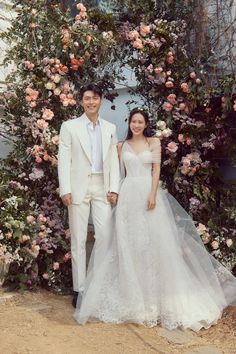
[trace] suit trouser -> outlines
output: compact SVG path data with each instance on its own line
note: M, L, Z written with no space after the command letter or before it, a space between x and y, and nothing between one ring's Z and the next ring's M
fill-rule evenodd
M71 249L72 267L73 287L74 291L80 292L84 290L84 286L86 275L86 245L88 221L89 216L91 211L95 232L95 250L94 257L100 259L105 255L110 244L112 228L112 222L111 218L112 214L112 209L110 203L108 203L105 195L103 175L101 174L93 174L89 177L90 179L87 192L84 199L81 204L73 204L69 206L69 222L71 237Z

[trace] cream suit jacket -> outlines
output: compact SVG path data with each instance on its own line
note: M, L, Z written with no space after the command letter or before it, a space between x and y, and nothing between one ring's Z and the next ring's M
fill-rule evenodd
M60 192L60 197L71 192L73 204L80 204L86 195L92 165L91 156L91 147L89 135L87 128L85 113L81 117L66 121L62 124L60 132L58 163L59 186ZM119 189L120 176L119 169L119 163L116 144L117 144L116 129L115 125L100 118L101 125L103 158L103 165L105 196L108 191L118 193Z

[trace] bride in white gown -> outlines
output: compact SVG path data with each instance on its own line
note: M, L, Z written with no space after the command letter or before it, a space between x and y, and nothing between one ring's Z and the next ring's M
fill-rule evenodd
M117 206L114 211L114 233L111 237L110 246L106 254L94 257L95 252L92 253L88 271L86 284L81 307L77 308L74 317L81 325L88 321L100 321L114 323L123 323L128 322L154 326L158 324L169 329L174 329L178 327L185 329L189 328L197 331L203 327L207 328L216 323L221 316L224 308L231 304L236 304L236 278L211 255L206 250L191 218L172 196L159 184L161 149L159 138L147 138L148 115L144 111L137 109L131 112L129 119L129 127L128 140L119 146L121 169L124 178L122 183Z

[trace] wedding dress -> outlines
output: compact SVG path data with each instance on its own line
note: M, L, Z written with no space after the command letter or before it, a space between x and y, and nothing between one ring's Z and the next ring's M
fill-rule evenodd
M152 210L147 210L147 202L151 188L152 178L152 162L160 162L160 143L158 139L154 139L149 148L137 155L127 141L123 145L121 155L121 170L127 172L121 187L118 204L115 211L114 224L114 233L111 237L110 246L106 254L96 256L96 248L94 248L91 258L87 275L86 287L84 293L81 308L76 310L74 317L81 324L90 321L100 321L112 323L132 323L143 324L150 327L159 324L168 329L174 329L178 327L197 331L203 327L207 328L216 323L221 316L224 308L231 304L236 303L236 278L212 256L207 252L198 234L192 219L173 197L160 184L157 191L156 207Z

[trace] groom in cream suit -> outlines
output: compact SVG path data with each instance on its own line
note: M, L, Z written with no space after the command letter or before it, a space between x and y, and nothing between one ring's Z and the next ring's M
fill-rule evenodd
M84 113L81 117L64 122L61 127L59 148L58 167L60 195L65 206L67 206L69 211L69 222L71 238L72 271L74 295L72 303L74 307L79 306L81 302L83 293L86 274L86 244L88 220L91 211L93 221L95 230L95 253L94 257L96 260L96 254L105 254L109 246L109 242L111 233L111 216L112 206L116 205L119 187L120 176L117 149L116 126L102 119L99 115L99 111L102 101L102 92L99 86L92 83L81 89L81 99L80 103L84 109Z

